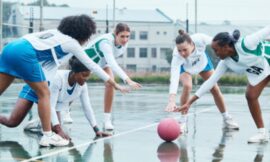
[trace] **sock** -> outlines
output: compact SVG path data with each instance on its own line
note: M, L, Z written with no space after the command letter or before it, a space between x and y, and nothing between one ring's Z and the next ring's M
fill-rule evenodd
M221 113L223 117L224 120L228 118L232 118L231 117L228 112L224 111L226 112Z
M48 137L52 135L52 131L43 131L43 135L47 136Z
M266 129L264 128L258 128L258 132L261 133L266 133Z
M104 120L107 121L111 120L111 113L104 113Z

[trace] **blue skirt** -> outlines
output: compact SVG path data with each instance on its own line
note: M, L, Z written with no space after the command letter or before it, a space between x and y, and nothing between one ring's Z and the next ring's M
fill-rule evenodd
M33 47L27 40L23 39L19 39L10 43L5 46L1 55L0 56L0 73L5 73L24 80L32 82L41 82L46 80L44 73L40 64L37 58L36 50Z

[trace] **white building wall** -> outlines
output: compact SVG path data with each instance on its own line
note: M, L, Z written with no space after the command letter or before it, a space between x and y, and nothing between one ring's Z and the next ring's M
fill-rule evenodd
M167 21L169 22L154 22L134 21L127 21L121 21L129 25L132 32L135 32L135 39L130 39L128 48L135 48L135 57L133 58L127 57L127 53L122 57L117 59L118 63L125 69L130 66L135 65L136 67L135 71L152 71L153 67L157 71L161 71L170 67L170 66L165 57L161 52L161 49L164 48L172 49L174 45L175 32L175 28L173 22ZM57 27L61 19L47 19L44 17L43 25L45 30L50 29L57 28ZM106 22L103 20L96 20L97 30L97 34L93 35L92 38L100 35L105 33L106 27ZM40 23L39 18L34 15L34 32L39 31L39 27ZM140 48L147 48L147 57L140 57ZM140 40L140 32L144 32L143 31L147 32L148 39L144 40ZM22 25L29 26L29 19L23 19ZM152 48L156 48L156 57L152 57L151 52ZM25 27L22 31L22 35L27 34L29 30ZM112 26L113 22L109 22L110 32L113 32ZM34 13L38 13L35 10ZM116 25L119 22L115 22Z

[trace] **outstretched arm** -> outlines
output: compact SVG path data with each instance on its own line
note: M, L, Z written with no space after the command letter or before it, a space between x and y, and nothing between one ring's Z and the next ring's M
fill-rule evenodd
M269 38L270 34L270 25L267 26L260 30L252 34L248 35L244 38L244 43L247 48L251 50L252 50L256 49L258 44L260 43L258 42L265 40L267 38Z
M179 112L180 111L185 113L186 112L187 112L193 102L197 101L196 100L207 92L211 90L218 81L225 72L226 72L227 68L227 67L224 61L222 60L221 60L218 65L215 71L211 76L210 78L205 81L195 93L195 94L187 103L180 107L174 110L175 112Z
M112 46L105 41L104 41L100 43L100 48L102 51L106 60L106 61L110 67L113 71L115 73L125 82L129 85L134 89L138 89L142 87L141 86L139 83L135 82L128 77L127 75L119 65L116 61L114 56Z
M165 109L165 111L173 111L176 107L175 99L176 97L177 91L179 84L180 71L180 67L183 63L183 60L177 55L179 55L177 49L178 48L175 48L172 55L173 55L172 61L171 63L170 80L169 96L168 103Z
M89 97L87 86L86 82L83 86L83 88L82 92L80 96L80 99L84 113L89 123L93 129L96 135L96 136L103 137L108 136L111 134L105 133L100 131L97 125L97 124L93 109L92 108L91 103Z
M112 85L115 89L119 90L122 92L128 92L129 90L117 84L101 67L88 57L84 50L83 49L79 44L78 42L74 40L75 41L70 41L65 43L61 45L64 52L66 52L74 54L74 56L91 71L96 74L103 80L106 82L107 82Z
M66 139L70 139L70 138L62 129L57 115L56 108L57 100L58 102L59 93L62 87L62 80L57 74L56 76L50 83L50 90L51 96L50 100L51 108L51 116L52 130L57 134Z

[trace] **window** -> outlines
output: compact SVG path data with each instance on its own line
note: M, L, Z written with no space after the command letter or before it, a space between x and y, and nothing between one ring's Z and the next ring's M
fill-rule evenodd
M130 35L130 39L133 40L135 40L136 36L136 32L135 31L131 31Z
M148 32L146 31L141 31L140 34L140 40L147 40L148 38Z
M130 58L134 58L135 56L135 48L127 48L127 57Z
M161 33L158 31L155 33L158 35Z
M167 32L165 31L162 33L165 35L167 35Z
M160 51L160 58L163 59L167 59L168 54L169 55L172 55L172 49L168 48L161 48Z
M157 70L157 66L156 65L152 65L152 72L156 72Z
M152 58L156 58L157 56L157 49L156 48L152 48L151 51L151 56Z
M126 67L126 69L132 71L136 72L137 67L136 64L127 64Z
M140 58L147 58L147 48L140 48L140 54L139 52Z

